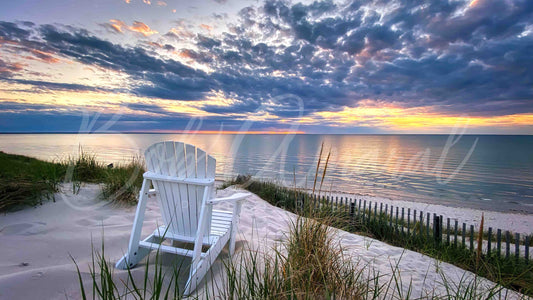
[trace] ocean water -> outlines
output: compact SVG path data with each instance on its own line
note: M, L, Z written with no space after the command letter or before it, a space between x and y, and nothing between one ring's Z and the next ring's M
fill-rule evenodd
M250 174L256 177L275 180L287 185L312 188L321 146L324 145L316 188L323 192L338 191L397 199L500 211L515 211L533 214L533 136L473 135L456 136L440 135L254 135L170 134L0 134L0 151L26 155L49 160L60 160L78 153L80 146L85 151L96 154L98 159L107 163L121 163L139 155L154 142L169 140L183 141L198 146L217 158L217 178L226 178L240 174ZM325 177L321 179L327 154L331 152Z

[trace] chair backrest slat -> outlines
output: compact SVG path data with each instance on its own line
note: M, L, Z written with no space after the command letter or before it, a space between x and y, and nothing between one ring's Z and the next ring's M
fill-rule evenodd
M216 162L214 158L207 155L204 151L193 146L179 142L168 141L154 144L145 151L145 157L148 170L158 174L182 178L203 178L214 179ZM163 220L168 227L169 231L175 234L187 236L195 236L197 231L204 193L204 186L200 186L192 183L177 183L159 180L152 180L154 187L159 193L158 199L160 208L162 213ZM215 190L211 186L210 190Z
M188 213L188 203L187 184L175 184L178 188L177 195L176 193L177 198L174 202L175 211L176 219L179 229L172 232L179 232L184 235L190 235L190 219ZM186 166L186 162L185 145L182 143L177 143L171 142L174 143L176 159L175 162L170 162L177 165L177 176L181 178L187 178ZM177 212L181 212L181 215Z
M189 213L190 222L188 230L195 232L197 226L195 222L198 218L199 213L197 209L196 186L191 185L187 185L187 206ZM186 174L187 178L196 178L196 149L193 145L186 144L185 148L186 154Z
M215 178L216 168L216 160L211 156L207 156L206 179L207 178ZM212 189L211 193L211 198L214 198L215 194L215 189Z
M175 210L176 201L177 197L178 187L168 182L158 182L156 188L162 188L161 194L166 196L161 198L159 202L164 220L169 220L167 224L169 224L172 231L179 231L183 226L172 214L172 211ZM162 152L160 161L161 167L160 165L161 175L176 176L177 170L177 165L172 162L176 159L174 143L170 142L165 142L161 144Z

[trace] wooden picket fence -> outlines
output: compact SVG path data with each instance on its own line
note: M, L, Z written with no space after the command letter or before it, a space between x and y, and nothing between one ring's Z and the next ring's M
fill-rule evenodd
M490 227L484 230L479 241L479 229L472 224L459 224L458 220L447 217L431 212L417 210L371 201L356 198L323 196L318 197L303 189L288 188L271 182L251 180L247 177L240 181L234 181L233 184L241 184L247 189L273 204L295 213L313 217L322 214L326 216L332 216L341 221L333 225L351 232L366 232L378 239L406 248L416 249L430 247L436 250L448 248L471 252L475 256L481 255L487 259L495 259L508 261L514 264L519 263L531 264L530 249L533 243L531 234L525 235Z
M305 193L299 192L294 195L300 209L304 209L306 201L309 205L307 209L317 210L329 206L329 211L346 214L350 219L360 222L364 225L385 227L388 232L400 235L404 238L417 237L433 241L436 245L460 247L473 251L477 251L478 232L473 224L462 223L460 228L457 219L446 218L435 213L414 210L407 208L359 199L323 196L319 198ZM488 226L488 230L483 232L482 251L485 255L490 256L495 253L497 257L506 259L523 257L526 263L530 262L531 235L522 236L518 233L513 233L499 229L495 230Z

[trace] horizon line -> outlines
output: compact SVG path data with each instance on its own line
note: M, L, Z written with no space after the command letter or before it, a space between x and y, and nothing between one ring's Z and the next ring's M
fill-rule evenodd
M236 135L240 134L259 135L263 134L274 135L292 134L303 135L449 135L449 133L313 133L302 131L218 131L212 130L194 131L174 130L170 131L164 130L159 131L127 131L105 132L101 132L97 131L93 132L67 131L47 131L9 132L0 132L0 134L207 134L218 134L229 135L233 134ZM493 135L516 136L532 136L533 134L521 133L466 133L462 135Z

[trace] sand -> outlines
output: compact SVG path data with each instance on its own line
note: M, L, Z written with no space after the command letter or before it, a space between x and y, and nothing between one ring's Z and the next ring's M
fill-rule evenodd
M65 185L62 193L56 194L56 202L48 202L41 206L7 214L0 216L0 299L80 299L79 284L75 267L70 255L79 264L84 280L89 283L88 265L91 261L91 239L98 248L105 239L105 255L112 262L118 260L126 250L134 215L134 207L114 207L97 199L100 189L99 185L83 185L79 193L75 195L69 190L69 186ZM334 229L336 238L341 244L346 255L387 277L392 273L391 266L397 265L403 281L405 290L411 285L411 294L416 297L422 296L434 292L438 294L443 292L442 279L439 273L444 273L449 281L456 283L473 278L473 274L446 263L439 262L421 254L388 245L379 241ZM296 216L281 209L274 207L254 194L246 200L242 210L237 246L237 251L258 246L268 248L283 240L290 220L294 220ZM161 221L157 202L152 200L148 202L143 232L148 235ZM228 259L226 248L213 267L213 275L218 283L223 274L221 259ZM208 282L197 290L201 299L206 291L213 290ZM134 276L141 279L144 269L144 260L134 271ZM236 192L233 188L217 191L217 196L226 196ZM114 270L118 278L125 278L125 271ZM481 287L494 284L483 278L480 282ZM519 294L509 293L511 299L519 298ZM182 285L187 275L180 277ZM464 210L454 209L455 215ZM164 261L171 260L167 256Z
M466 208L462 208L446 205L419 202L396 200L392 200L387 198L337 192L329 193L328 191L327 195L333 197L342 197L352 199L372 201L372 207L374 207L374 203L378 203L378 211L381 202L384 208L386 204L401 208L405 208L405 212L407 215L407 209L417 210L418 215L420 211L424 211L424 219L428 211L432 216L434 212L444 217L444 226L446 223L446 218L450 218L452 227L456 219L459 223L460 228L463 222L468 226L473 225L478 229L481 219L482 212L484 215L484 228L492 227L494 233L498 228L503 231L508 230L517 233L529 235L533 233L533 214L503 212Z

